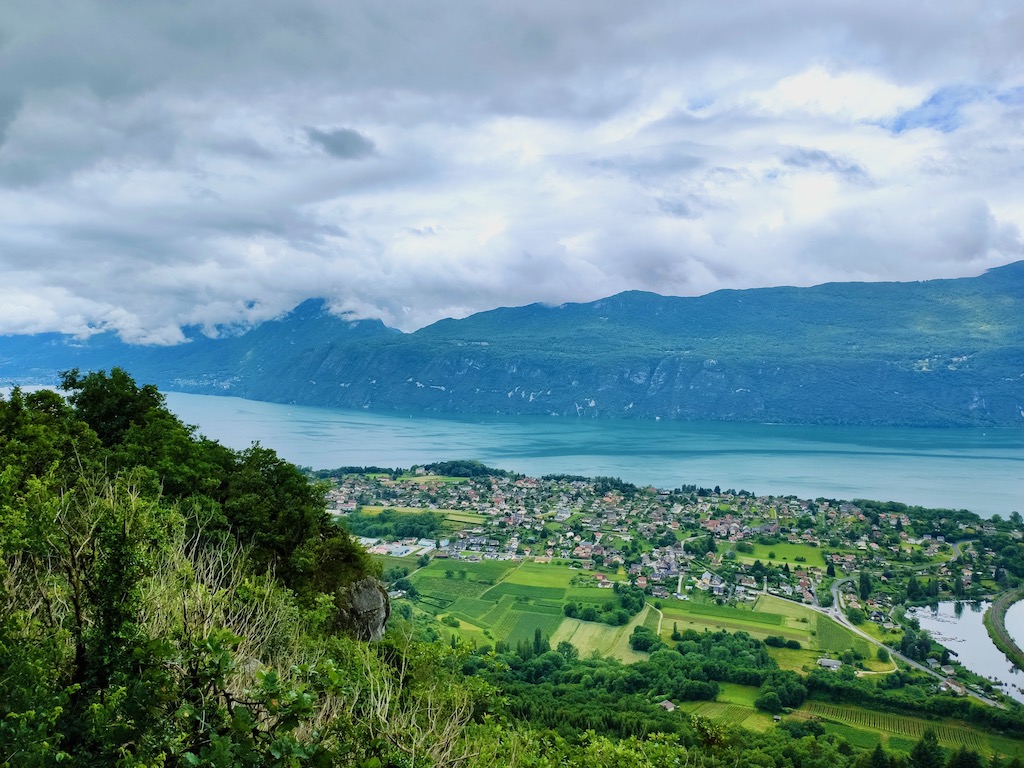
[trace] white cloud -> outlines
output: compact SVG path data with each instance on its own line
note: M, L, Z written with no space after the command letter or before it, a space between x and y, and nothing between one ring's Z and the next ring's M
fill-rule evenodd
M790 0L696 7L663 1L636 7L616 2L519 3L509 6L283 2L187 1L170 13L145 4L127 7L86 0L62 16L25 2L11 7L0 59L0 272L0 333L116 327L128 339L173 343L180 326L257 322L318 294L361 317L376 316L405 329L499 305L590 300L631 288L690 295L720 289L852 279L917 279L966 275L1023 257L1024 69L1018 49L1023 16L1015 3L991 3L984 15L962 4L854 2L812 6Z
M824 116L851 122L884 120L915 106L929 95L925 86L902 86L870 71L830 72L820 65L814 65L799 73L782 78L769 89L752 94L748 97L754 106L774 116L792 118Z

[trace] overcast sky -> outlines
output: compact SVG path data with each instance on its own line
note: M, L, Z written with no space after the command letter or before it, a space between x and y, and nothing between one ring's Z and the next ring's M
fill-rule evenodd
M1020 1L908 0L702 2L381 0L176 0L172 2L5 0L0 8L0 333L117 329L126 340L173 344L183 324L238 325L276 316L307 297L324 296L338 309L407 329L497 306L591 300L631 288L692 296L723 288L968 276L1024 257L1024 6Z

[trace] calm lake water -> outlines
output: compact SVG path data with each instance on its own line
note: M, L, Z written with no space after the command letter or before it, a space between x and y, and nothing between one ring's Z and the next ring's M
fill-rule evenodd
M634 483L668 488L690 484L810 498L871 498L940 508L967 509L986 516L1024 509L1024 430L965 430L588 420L553 417L436 418L274 404L224 397L167 393L168 406L187 423L198 426L201 432L234 448L246 448L255 440L292 462L316 468L361 465L404 467L446 459L477 459L489 465L535 476L551 473L615 476Z
M975 673L1002 681L1004 692L1024 703L1024 673L1016 669L991 640L983 624L983 614L989 603L939 602L937 608L918 608L913 611L923 629L927 629L937 641L957 654L959 662ZM1006 624L1015 640L1020 643L1023 633L1019 631L1020 627L1011 630L1009 619ZM1021 609L1024 604L1019 603L1011 607L1011 611Z

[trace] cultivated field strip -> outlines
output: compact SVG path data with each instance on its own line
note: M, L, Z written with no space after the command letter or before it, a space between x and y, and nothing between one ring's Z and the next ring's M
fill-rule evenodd
M987 749L987 745L980 734L967 728L947 723L934 723L922 719L890 713L873 711L854 707L811 701L804 705L803 710L816 716L860 728L919 739L927 728L934 730L941 744L958 748L962 746L977 751Z
M686 705L685 708L690 714L705 717L716 723L738 725L755 713L754 709L745 706L718 702L702 702L695 705Z
M870 656L870 648L867 641L859 637L826 616L820 614L817 619L817 639L819 648L824 651L837 652L853 649L866 658Z
M543 603L528 603L514 602L509 606L512 611L518 612L539 614L541 615L564 616L564 611L559 605L555 605Z
M688 612L692 614L708 616L725 619L729 619L775 626L782 626L785 622L785 617L778 614L755 611L715 604L689 603Z
M487 599L496 599L503 596L511 596L552 601L559 601L563 599L565 594L565 588L559 587L548 587L502 582L488 590L483 596Z

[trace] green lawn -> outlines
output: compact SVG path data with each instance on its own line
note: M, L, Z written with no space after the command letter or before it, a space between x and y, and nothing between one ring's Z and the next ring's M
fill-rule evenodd
M730 683L719 683L719 687L720 691L716 701L753 707L755 701L760 694L759 689L753 686L748 686Z
M753 544L754 549L753 553L736 552L737 560L746 563L752 563L759 559L766 564L770 562L780 566L784 563L788 563L791 569L800 566L815 566L825 570L826 564L820 548L806 544L792 544L787 542L768 545L758 544ZM774 558L770 557L772 553L776 554ZM803 557L803 561L796 559Z

